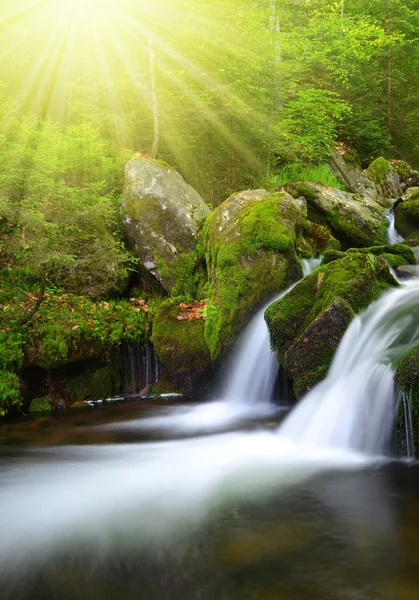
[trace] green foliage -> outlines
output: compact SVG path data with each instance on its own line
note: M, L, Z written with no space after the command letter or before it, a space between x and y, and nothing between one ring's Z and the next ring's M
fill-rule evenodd
M390 167L388 161L383 158L384 157L379 157L371 163L367 170L369 178L373 181L379 185L385 183L387 177L390 172Z
M40 412L49 412L52 410L51 401L49 398L42 397L40 398L36 398L31 401L29 408L29 412L33 413Z
M279 151L282 156L291 160L296 158L303 163L318 161L328 157L328 148L337 142L340 122L351 113L351 109L347 102L341 99L337 93L317 88L304 88L297 91L295 95L291 96L279 114L278 130L279 146Z
M340 189L344 189L343 183L327 163L313 164L305 165L301 163L292 163L284 166L273 173L267 185L268 189L277 189L285 186L290 183L296 182L312 182L318 184L326 185ZM305 192L300 194L305 196ZM302 187L305 184L301 183Z
M9 412L11 408L20 408L22 400L20 392L20 384L19 377L13 372L6 370L0 370L0 416L4 416Z
M9 124L9 134L0 139L2 158L0 165L0 182L2 214L8 218L12 227L9 243L11 250L11 260L26 269L28 275L64 287L70 292L85 294L92 298L99 298L124 289L132 259L124 250L120 234L117 196L122 186L124 154L107 142L100 140L96 131L86 124L64 128L48 120L42 121L28 116Z

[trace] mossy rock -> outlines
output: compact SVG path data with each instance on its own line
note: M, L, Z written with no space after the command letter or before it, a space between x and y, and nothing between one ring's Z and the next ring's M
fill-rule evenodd
M213 359L218 359L235 340L240 332L250 319L255 309L302 277L302 269L295 251L302 241L306 220L306 205L304 200L296 200L284 192L270 194L264 190L252 190L233 195L216 209L206 220L203 233L210 284L209 293L209 302L205 332L207 343Z
M366 173L370 179L375 185L380 203L389 207L393 204L394 200L399 198L402 194L402 189L400 176L392 161L388 161L382 157L379 157L372 162L366 171Z
M384 259L369 253L353 253L345 254L322 266L298 284L287 294L268 308L265 315L271 337L271 341L279 362L286 368L293 380L295 393L299 396L307 388L324 377L330 365L334 352L346 329L353 315L360 312L380 296L383 291L398 284L392 276ZM328 327L331 338L327 343ZM304 365L304 374L301 369L300 362Z
M286 355L287 368L293 375L295 392L297 397L301 396L324 378L332 361L333 357L340 342L355 313L347 302L341 298L337 298L308 326L304 333L288 351Z
M156 161L145 159L131 160L126 166L126 172L122 208L124 226L131 248L140 260L143 267L156 278L167 292L177 293L186 279L194 275L192 260L196 255L196 242L198 234L198 222L210 212L208 207L196 190L184 181L180 174L173 169Z
M93 368L89 365L82 373L77 376L69 378L66 385L66 390L72 402L78 402L86 400L101 400L112 397L118 393L120 388L120 379L119 368L115 363L98 368Z
M413 199L403 201L397 204L395 211L395 226L397 230L403 237L407 238L414 232L419 229L419 197L413 197Z
M407 397L411 394L411 400L412 422L415 447L415 454L419 455L419 346L416 346L401 359L398 365L397 372L397 381L401 389ZM398 414L398 420L402 419L404 425L404 415Z
M379 157L372 162L368 167L367 171L369 178L377 184L383 184L386 182L388 174L390 173L390 166L387 160L382 157Z
M331 250L335 250L339 251L341 246L340 242L333 236L330 226L316 222L312 222L309 229L304 237L311 251L311 255L316 255L323 254L327 251Z
M347 250L347 253L354 254L372 254L376 256L380 256L388 262L393 269L405 264L416 265L416 260L415 255L410 247L404 244L396 244L394 245L390 245L374 246L366 248L352 248ZM334 250L326 251L322 260L322 266L335 260L339 260L345 256L345 253Z
M308 217L311 222L328 226L333 237L338 240L344 249L354 246L359 247L385 243L387 236L387 228L388 224L384 214L384 208L370 194L350 193L328 186L305 183L307 190L304 197L307 201Z
M160 366L165 376L166 380L172 383L175 390L179 392L190 393L195 392L211 377L212 369L211 356L205 340L204 325L204 320L195 318L186 320L179 319L182 313L180 306L181 301L177 298L177 301L171 300L164 301L157 310L153 321L152 334L153 343L158 357ZM156 390L159 386L154 386L152 390Z
M50 399L46 397L41 397L43 398L36 398L31 401L29 408L29 412L33 413L38 412L48 412L52 411L52 406L51 401Z

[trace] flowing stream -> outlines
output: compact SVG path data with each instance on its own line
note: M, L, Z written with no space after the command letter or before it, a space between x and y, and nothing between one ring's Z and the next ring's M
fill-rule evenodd
M275 414L279 408L272 400L278 372L278 366L276 358L270 347L269 334L264 318L264 312L271 303L285 295L294 285L271 300L256 313L241 335L228 366L226 380L218 395L218 399L192 406L188 405L161 408L156 410L154 415L124 424L108 425L109 428L168 430L189 433L212 431L217 428L221 430L230 425L251 418ZM302 261L303 275L307 275L320 265L321 258L307 259Z
M25 449L0 444L0 598L7 600L115 600L243 600L270 598L308 600L416 600L419 595L419 543L410 533L419 527L419 469L392 462L383 456L395 414L394 371L398 358L419 340L419 281L415 280L388 292L352 322L339 347L327 378L301 401L279 427L258 429L258 420L251 430L172 440L156 435L150 442L140 438L138 423L150 417L137 414L127 422L135 423L134 436L118 443L111 436L106 443L97 443L105 429L83 425L92 442L75 445L74 425L69 434L70 445ZM99 419L106 413L92 411L92 418Z
M413 279L402 286L388 291L365 311L354 318L340 343L327 377L305 396L280 427L279 434L300 444L316 447L336 447L371 454L378 454L384 451L393 427L397 403L395 399L394 378L398 360L411 348L419 343L419 279Z
M388 243L392 245L402 243L404 239L397 231L395 228L395 216L393 211L388 211L386 215L389 225L387 232Z

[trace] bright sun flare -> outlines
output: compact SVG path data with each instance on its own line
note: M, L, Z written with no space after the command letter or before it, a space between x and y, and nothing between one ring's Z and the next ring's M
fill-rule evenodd
M109 0L50 0L52 10L73 19L81 19L94 17L98 12L108 9L110 4Z

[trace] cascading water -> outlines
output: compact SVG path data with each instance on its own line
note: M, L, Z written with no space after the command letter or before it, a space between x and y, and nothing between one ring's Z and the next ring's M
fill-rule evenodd
M264 313L269 304L286 294L289 288L265 305L252 319L242 334L228 369L228 376L220 394L220 399L193 406L180 406L158 409L156 416L124 424L119 424L118 428L167 429L187 432L210 431L218 427L222 428L241 419L272 414L278 408L271 402L278 372L278 366L275 355L270 349L269 333L264 318ZM320 265L321 258L302 260L304 277Z
M392 245L397 244L403 242L404 238L399 234L395 228L395 216L393 212L389 211L386 215L389 225L387 232L388 243Z
M313 447L333 447L370 454L379 454L384 451L393 427L396 409L394 376L398 360L411 348L419 343L419 280L415 279L398 288L387 292L360 315L353 319L338 349L326 379L309 392L280 426L279 434L301 445Z
M240 339L239 344L229 368L229 376L222 395L224 401L250 405L254 405L258 403L268 405L272 399L278 371L278 366L275 353L270 348L269 332L264 319L264 314L269 305L286 294L292 288L289 288L275 298L270 300L255 316L246 328ZM304 278L320 265L321 258L302 260Z

